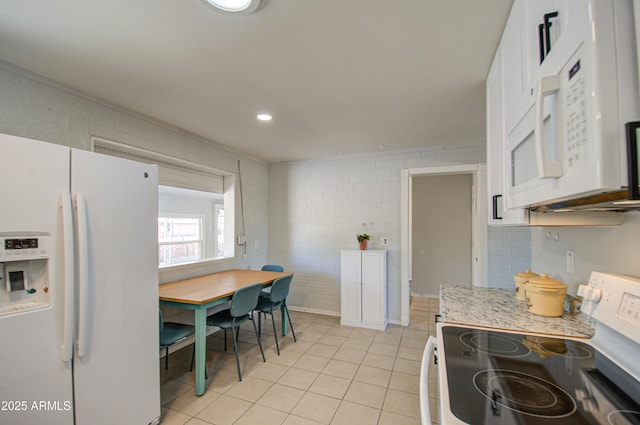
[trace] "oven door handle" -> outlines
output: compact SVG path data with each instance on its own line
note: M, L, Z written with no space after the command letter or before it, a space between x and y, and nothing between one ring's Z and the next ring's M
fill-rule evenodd
M437 347L438 343L436 338L433 336L429 336L423 354L420 373L420 403L421 421L422 425L431 425L432 421L429 404L429 386L428 382L430 362L432 354Z

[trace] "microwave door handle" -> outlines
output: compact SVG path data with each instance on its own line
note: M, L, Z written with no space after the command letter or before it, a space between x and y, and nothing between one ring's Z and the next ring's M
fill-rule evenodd
M534 136L538 175L540 179L553 178L557 178L562 176L562 165L560 161L547 161L545 152L543 136L544 124L544 115L543 113L545 96L557 93L560 87L560 75L555 75L541 78L536 99L536 116L534 132ZM558 114L561 110L560 99L558 99Z
M640 200L639 178L638 163L637 131L640 129L640 121L637 121L625 123L627 144L627 158L628 190L628 200Z

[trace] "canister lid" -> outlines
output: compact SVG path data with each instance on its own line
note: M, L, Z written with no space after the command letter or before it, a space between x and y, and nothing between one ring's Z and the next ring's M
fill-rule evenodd
M567 288L568 286L561 281L555 279L549 278L548 274L543 273L536 277L530 278L527 284L530 285L542 287L547 288Z
M529 269L526 269L525 271L517 273L514 276L514 281L523 283L529 280L534 277L538 277L539 275L538 274L533 272Z

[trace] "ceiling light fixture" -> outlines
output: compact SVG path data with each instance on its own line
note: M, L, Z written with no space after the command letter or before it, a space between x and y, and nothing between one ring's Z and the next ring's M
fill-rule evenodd
M244 15L249 14L256 10L260 4L260 0L204 0L206 4L211 6L217 11L225 14L236 15Z
M257 115L256 114L256 118L261 121L270 121L273 119L272 115L265 113L261 113Z

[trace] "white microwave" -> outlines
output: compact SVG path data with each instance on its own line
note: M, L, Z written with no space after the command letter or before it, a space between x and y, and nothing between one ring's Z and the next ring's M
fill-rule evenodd
M610 192L619 192L629 186L628 164L632 158L636 162L635 187L637 193L637 152L629 156L625 124L640 120L637 53L632 0L572 0L564 13L570 13L561 36L538 69L536 93L533 103L521 119L507 135L505 172L507 187L507 204L509 208L527 208L542 210L548 205L567 205L567 201ZM631 143L635 143L635 129L632 134Z

